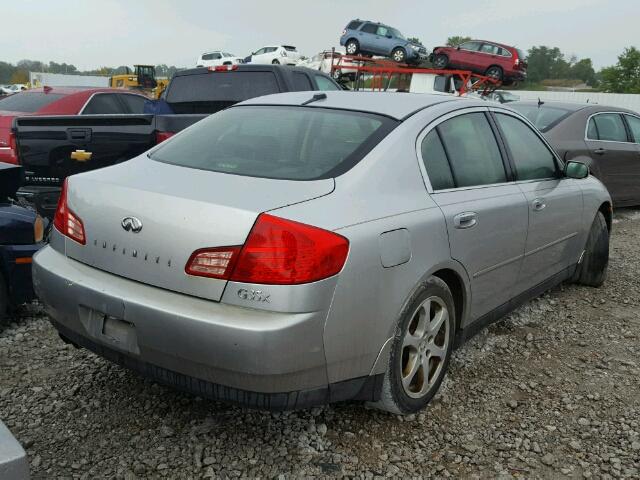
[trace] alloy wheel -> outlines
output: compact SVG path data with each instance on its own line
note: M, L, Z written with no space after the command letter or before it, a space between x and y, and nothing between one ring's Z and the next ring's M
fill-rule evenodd
M423 301L413 314L403 338L401 360L401 383L406 394L412 398L422 398L436 384L442 372L446 357L449 348L451 321L448 309L444 300L436 296L432 296Z

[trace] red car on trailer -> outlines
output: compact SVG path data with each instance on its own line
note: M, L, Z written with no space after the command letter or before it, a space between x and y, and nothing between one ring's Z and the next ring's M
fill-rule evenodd
M46 87L31 89L0 98L0 162L18 164L15 148L15 139L11 131L13 119L21 116L98 114L142 114L144 110L144 103L147 97L136 93L120 89L85 87Z
M525 81L527 74L527 64L525 55L523 51L514 47L490 41L480 40L471 40L454 47L436 47L429 58L435 69L448 69L453 68L469 70L477 74L494 78L507 85L517 81Z

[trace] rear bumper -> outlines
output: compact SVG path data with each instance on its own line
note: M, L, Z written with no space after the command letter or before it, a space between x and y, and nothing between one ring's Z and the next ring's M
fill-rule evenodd
M282 313L251 309L196 298L145 285L98 270L68 258L48 246L34 257L34 286L56 327L64 337L105 357L159 381L211 398L235 402L258 408L289 409L357 397L362 389L367 389L374 377L351 380L337 385L328 385L323 339L324 323L328 312ZM105 327L111 318L125 320L126 333L116 339Z

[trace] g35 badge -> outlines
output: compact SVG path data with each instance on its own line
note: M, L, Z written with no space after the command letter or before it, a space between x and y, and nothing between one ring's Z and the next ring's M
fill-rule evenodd
M240 299L258 302L270 303L270 294L267 294L261 290L257 290L239 289L237 294Z

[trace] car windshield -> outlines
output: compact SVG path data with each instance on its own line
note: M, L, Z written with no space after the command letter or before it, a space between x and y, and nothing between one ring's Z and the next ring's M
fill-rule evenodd
M9 96L0 100L0 111L11 111L29 113L33 113L47 106L63 97L61 94L57 94L38 92L21 92Z
M244 106L232 108L211 116L195 125L173 139L163 144L149 155L153 160L186 167L216 172L264 178L296 180L311 180L335 177L345 172L363 158L398 123L387 117L365 113L307 107L267 106Z
M571 110L553 106L543 105L539 107L536 105L514 104L510 104L510 107L517 111L529 119L540 131L545 132L557 124L572 113Z

